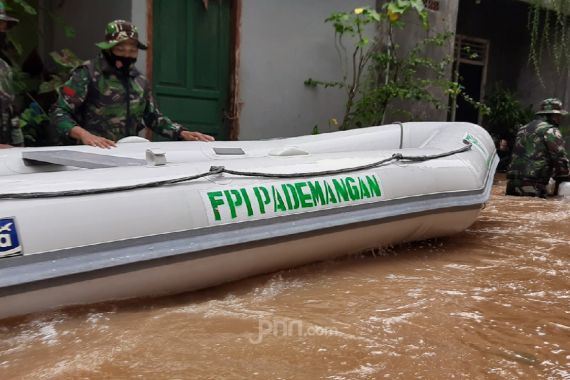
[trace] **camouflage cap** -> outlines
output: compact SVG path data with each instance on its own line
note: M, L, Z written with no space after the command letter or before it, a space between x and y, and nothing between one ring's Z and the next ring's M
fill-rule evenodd
M6 13L6 9L4 1L0 1L0 21L4 21L7 22L8 26L9 29L19 23L18 19L7 15Z
M563 109L563 102L556 98L548 98L541 102L539 111L536 112L537 115L552 114L557 114L566 115L569 113Z
M108 24L106 28L105 41L96 44L96 46L104 50L110 49L122 42L131 39L137 41L138 47L139 49L146 50L147 46L140 42L138 35L138 31L136 27L131 23L127 21L123 20L114 20Z

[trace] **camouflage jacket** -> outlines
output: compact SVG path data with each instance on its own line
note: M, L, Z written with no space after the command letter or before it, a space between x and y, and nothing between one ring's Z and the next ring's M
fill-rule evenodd
M21 128L17 125L17 121L13 119L13 110L14 96L12 84L12 72L11 68L4 60L0 59L0 144L6 144L18 146L23 144L23 134Z
M513 148L512 159L507 174L507 179L523 179L537 182L545 184L549 182L550 177L556 178L569 175L569 161L565 147L565 143L558 128L548 123L542 119L537 119L520 128L517 134L515 144Z
M86 62L73 71L70 78L62 87L59 92L59 97L51 112L51 120L61 135L68 136L72 128L79 125L91 133L116 141L124 137L137 135L140 130L146 127L171 140L178 140L181 130L180 126L161 114L152 95L148 82L138 70L132 69L127 77L111 67L101 53L96 59Z

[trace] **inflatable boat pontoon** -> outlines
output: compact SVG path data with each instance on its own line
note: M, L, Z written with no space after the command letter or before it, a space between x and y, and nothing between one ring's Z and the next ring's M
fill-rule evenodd
M213 142L121 143L117 148L106 150L85 146L8 149L0 150L0 319L68 305L175 293L202 288L250 276L390 244L453 234L464 230L475 221L483 204L488 200L498 159L492 139L483 128L473 124L432 122L397 124L311 136L251 142Z

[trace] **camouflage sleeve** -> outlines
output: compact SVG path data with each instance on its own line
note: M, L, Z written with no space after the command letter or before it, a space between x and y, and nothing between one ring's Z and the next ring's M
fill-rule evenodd
M13 82L13 75L12 70L8 64L4 61L0 59L0 94L3 98L8 99L11 103L14 99Z
M560 132L557 128L551 128L546 131L545 138L545 142L547 147L550 154L551 162L555 171L553 176L555 179L559 177L568 176L569 174L569 161L567 153L565 147L565 142Z
M68 136L71 129L80 124L75 118L78 108L82 105L86 98L90 76L87 67L81 66L72 72L70 79L59 89L59 96L50 114L52 124L55 125L59 133L64 136Z
M146 105L143 116L145 125L154 132L159 134L162 136L171 140L179 140L180 133L183 129L181 125L175 123L161 113L149 88L147 88L145 92L146 101Z
M8 144L16 146L22 146L24 142L24 138L22 130L19 126L18 119L14 115L14 101L13 74L11 68L4 60L0 59L0 144Z

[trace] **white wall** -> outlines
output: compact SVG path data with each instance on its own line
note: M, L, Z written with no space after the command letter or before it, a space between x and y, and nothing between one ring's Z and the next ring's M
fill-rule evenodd
M334 89L312 89L307 87L302 83L309 77L322 80L338 80L341 76L339 61L334 45L334 32L332 26L323 22L332 12L349 10L367 5L374 8L375 0L351 0L243 0L241 27L240 97L243 104L240 121L240 140L302 135L310 133L314 125L318 124L322 132L328 130L328 120L333 117L341 122L346 98L344 92Z
M139 40L145 44L149 43L148 42L147 31L147 0L131 0L132 4L131 15L130 21L131 20L133 24L137 26L139 33ZM136 66L143 74L147 75L146 69L147 55L146 51L139 51L139 55Z

